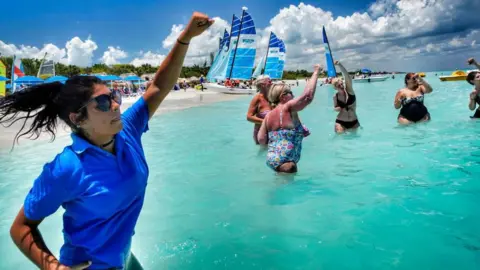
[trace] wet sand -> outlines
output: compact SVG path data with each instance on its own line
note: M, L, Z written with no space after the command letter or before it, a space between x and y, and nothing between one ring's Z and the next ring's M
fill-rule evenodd
M172 91L170 93L162 103L156 112L155 117L159 115L174 111L181 110L193 107L202 106L209 104L237 99L245 95L231 95L218 93L207 90L203 92L190 88L185 92L184 90ZM21 128L23 124L23 121L19 121L9 127L0 126L0 149L11 148L16 134ZM56 134L57 138L64 136L68 136L70 133L70 129L61 121L59 121ZM124 98L121 107L122 112L129 108L139 97L128 98ZM40 137L36 140L49 140L51 136L47 133L42 133ZM28 137L22 137L19 141L21 146L23 141L28 141ZM29 127L31 120L26 123L25 129Z

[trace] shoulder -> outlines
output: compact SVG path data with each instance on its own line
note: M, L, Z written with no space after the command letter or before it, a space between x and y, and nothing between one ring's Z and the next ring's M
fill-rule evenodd
M68 187L72 184L80 181L83 176L83 165L81 160L79 156L76 152L72 150L71 146L67 146L61 153L57 154L53 160L49 162L44 165L42 175L52 179L54 181L61 181L62 186Z

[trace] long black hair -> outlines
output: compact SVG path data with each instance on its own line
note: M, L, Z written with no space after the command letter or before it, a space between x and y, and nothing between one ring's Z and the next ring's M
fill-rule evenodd
M92 96L95 84L102 84L105 82L94 76L74 76L66 81L65 84L58 82L36 85L19 91L0 99L0 124L9 127L18 121L24 121L22 127L15 136L13 146L22 136L30 134L28 138L34 140L38 138L42 132L48 132L51 136L51 141L55 140L55 134L57 126L57 118L59 118L67 124L74 132L81 133L81 130L69 118L70 113L79 113L79 117L75 121L81 121L87 118L87 112L86 108L79 110ZM22 132L30 119L34 119L30 126L26 131Z

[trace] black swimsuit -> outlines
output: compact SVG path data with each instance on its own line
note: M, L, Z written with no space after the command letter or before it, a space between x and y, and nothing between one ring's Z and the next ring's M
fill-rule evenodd
M430 119L430 116L428 111L425 105L424 104L424 94L420 94L422 95L411 98L403 98L401 101L402 107L400 111L399 117L403 117L412 122L418 122L422 120L428 115L428 119Z
M473 118L480 118L480 107L478 108L477 109L474 115L470 117ZM480 106L480 96L477 95L475 99L476 103Z
M356 97L355 95L351 95L347 92L346 91L347 98L348 98L346 103L338 98L338 92L336 95L337 103L337 107L339 107L348 111L350 106L352 106L356 101ZM336 119L336 123L340 124L340 125L346 129L350 129L354 127L359 123L358 119L356 119L352 121L344 121Z

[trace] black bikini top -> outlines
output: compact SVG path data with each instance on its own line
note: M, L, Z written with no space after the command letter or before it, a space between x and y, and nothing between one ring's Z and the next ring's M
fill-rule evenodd
M347 98L348 98L346 103L338 98L338 93L336 94L337 102L337 106L341 108L345 108L348 109L348 105L349 106L353 105L356 101L356 97L355 95L351 95L347 92L346 91Z

